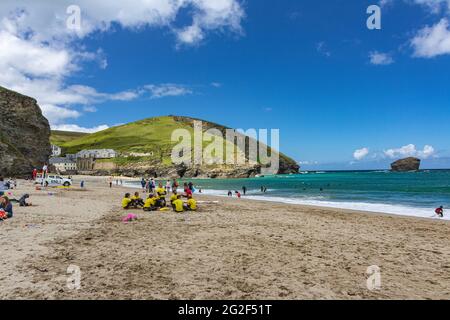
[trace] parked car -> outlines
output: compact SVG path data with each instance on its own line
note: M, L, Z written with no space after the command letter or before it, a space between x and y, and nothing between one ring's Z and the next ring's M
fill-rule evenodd
M44 180L41 175L36 178L36 184L40 184L46 186L63 186L68 187L72 185L72 179L66 178L57 175L53 175L49 174Z

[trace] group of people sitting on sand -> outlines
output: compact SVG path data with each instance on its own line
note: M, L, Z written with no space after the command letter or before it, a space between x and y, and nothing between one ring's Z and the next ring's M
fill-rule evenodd
M122 209L137 209L141 208L145 211L155 211L159 210L164 211L172 207L173 211L179 213L187 211L197 211L197 202L193 196L192 188L186 185L183 194L178 194L177 190L173 188L169 207L165 198L168 194L168 189L164 187L160 182L158 186L154 189L154 193L150 193L145 200L141 198L139 192L135 192L133 196L127 192L122 200ZM182 197L186 198L187 202L183 202Z

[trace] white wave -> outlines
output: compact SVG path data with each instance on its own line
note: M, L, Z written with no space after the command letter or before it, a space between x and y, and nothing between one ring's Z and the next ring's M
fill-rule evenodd
M396 205L377 203L355 202L343 202L322 200L324 197L310 197L306 199L292 198L252 195L248 195L244 197L246 199L282 203L304 205L352 210L368 212L389 214L414 217L427 218L432 218L441 219L436 217L435 218L434 212L435 208L423 208L401 205ZM224 190L203 190L203 194L208 195L219 196L226 197L228 192ZM450 216L446 215L442 220L450 220Z

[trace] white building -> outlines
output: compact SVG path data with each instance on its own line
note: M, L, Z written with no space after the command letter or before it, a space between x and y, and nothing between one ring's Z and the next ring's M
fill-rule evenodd
M118 154L117 152L111 149L94 149L90 150L83 150L77 153L76 156L78 158L87 158L104 159L115 158L119 155Z
M53 157L55 158L50 158L49 163L55 167L58 172L76 171L77 170L77 166L76 162L67 158L57 157Z
M52 155L53 157L57 157L61 155L62 151L60 147L56 145L51 145Z

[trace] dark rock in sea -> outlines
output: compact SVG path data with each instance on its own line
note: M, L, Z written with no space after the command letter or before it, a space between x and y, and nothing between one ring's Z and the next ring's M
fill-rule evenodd
M0 87L0 175L6 176L24 177L30 175L33 168L42 166L48 159L51 153L50 140L50 127L48 121L43 115L35 99L20 94Z
M396 172L400 172L417 171L420 169L421 160L417 158L412 157L408 157L410 158L401 159L391 164L392 171Z

